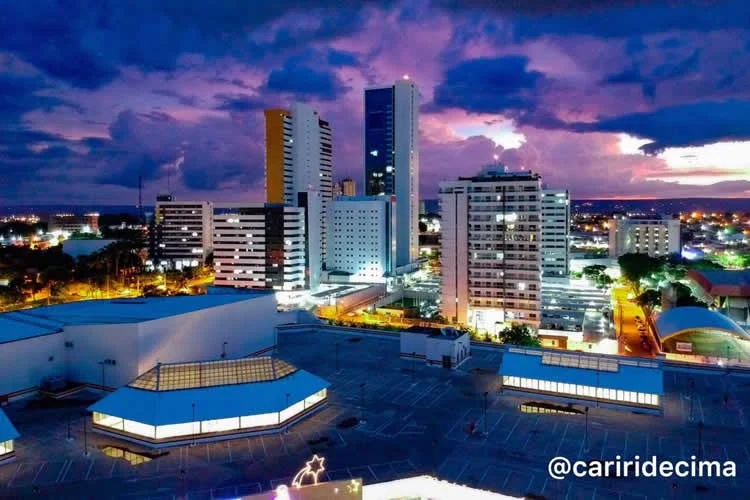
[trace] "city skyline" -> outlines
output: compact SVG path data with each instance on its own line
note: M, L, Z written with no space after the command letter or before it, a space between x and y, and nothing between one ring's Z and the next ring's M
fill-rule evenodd
M65 7L53 1L43 11L24 3L9 6L0 28L0 170L0 201L7 204L71 203L132 204L137 198L138 176L144 177L144 202L171 188L181 200L202 199L224 202L258 202L264 199L264 109L306 102L330 121L333 132L333 177L338 180L348 176L364 189L363 89L409 76L420 88L420 198L436 199L438 182L476 173L496 155L511 168L538 171L550 187L569 189L573 198L749 197L750 193L750 85L750 73L742 69L750 62L750 19L742 2L633 5L629 2L535 2L512 9L483 2L394 2L328 10L328 1L308 3L284 2L258 7L203 2L119 5L103 3L89 9Z

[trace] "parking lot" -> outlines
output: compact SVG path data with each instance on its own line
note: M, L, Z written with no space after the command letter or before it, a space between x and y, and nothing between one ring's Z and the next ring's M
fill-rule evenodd
M584 445L587 430L583 415L521 413L519 405L535 398L501 393L497 371L502 357L497 349L474 350L472 359L455 372L399 359L397 338L347 335L322 331L280 334L279 356L330 381L329 404L321 411L290 429L289 433L172 448L167 455L137 465L105 455L99 448L108 444L136 448L115 439L87 432L85 441L90 455L85 456L82 409L86 406L85 396L68 408L28 409L22 401L5 408L22 436L16 443L17 461L0 467L0 498L33 496L61 498L176 498L229 498L265 490L288 481L314 452L326 457L327 478L363 477L364 484L424 473L460 483L517 495L534 494L549 498L627 499L743 497L750 488L750 446L748 442L746 413L750 405L750 377L665 372L664 416L655 416L591 407L588 421L589 450ZM573 460L656 455L663 458L684 459L699 453L702 457L737 461L737 478L714 480L622 478L553 480L547 473L547 461L558 454ZM350 427L336 425L351 417L367 422ZM467 428L471 423L484 433L469 435ZM484 392L488 392L486 418L484 410ZM72 440L67 440L69 415ZM699 437L698 421L704 424Z

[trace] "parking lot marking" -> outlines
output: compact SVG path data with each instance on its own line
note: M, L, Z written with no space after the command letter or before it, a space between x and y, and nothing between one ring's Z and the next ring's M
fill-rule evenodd
M55 481L55 483L59 483L63 477L64 477L67 472L67 470L72 462L72 459L68 458L69 459L66 459L61 468Z

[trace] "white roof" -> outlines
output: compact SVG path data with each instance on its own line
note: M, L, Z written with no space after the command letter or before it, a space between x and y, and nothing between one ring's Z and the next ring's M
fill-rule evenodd
M272 381L207 387L167 391L153 391L124 386L91 406L89 410L155 426L189 422L278 412L316 393L330 385L327 381L303 370L298 370L290 375ZM195 418L193 418L193 404L195 404Z
M0 315L0 344L40 336L52 334L62 331L62 323L27 316L18 312L13 312Z
M131 299L99 300L82 301L11 312L0 315L0 343L52 333L67 325L136 323L189 313L195 311L253 299L268 295L262 292L242 294L220 294L168 297L151 297Z
M523 497L514 497L485 490L478 489L438 479L434 477L424 475L380 483L364 485L362 492L362 500L386 500L396 498L428 498L434 500L451 500L455 499L470 500L509 500Z
M0 410L0 442L9 441L7 440L17 439L20 435L1 408Z
M700 307L689 306L691 307L680 307L674 308L660 314L656 321L656 327L661 340L685 331L703 329L710 330L718 330L738 336L745 339L750 340L750 335L743 329L732 319L718 312Z

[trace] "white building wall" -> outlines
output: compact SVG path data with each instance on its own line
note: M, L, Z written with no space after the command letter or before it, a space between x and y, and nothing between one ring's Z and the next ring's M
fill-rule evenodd
M137 323L125 324L68 325L64 327L64 337L66 342L72 343L72 347L66 347L64 351L67 367L67 379L79 382L100 385L102 381L102 367L100 363L106 360L114 360L115 364L104 364L104 386L117 387L128 383L140 374L138 367Z
M7 394L40 386L45 377L59 375L65 375L64 339L62 333L57 333L0 344L0 394Z
M400 332L400 353L409 357L413 355L420 357L426 356L427 335L422 333Z
M442 272L441 291L441 314L448 320L463 324L467 323L468 293L468 225L468 195L459 188L440 194L441 226L441 268Z
M386 197L350 198L343 197L334 201L329 212L329 249L326 261L327 270L336 270L351 273L349 282L362 283L383 282L385 273L389 272L391 244L390 231L390 204Z
M396 82L394 86L394 156L396 208L396 244L395 267L407 265L417 260L419 254L418 241L419 229L418 225L419 207L419 131L418 127L419 115L419 93L414 83L406 78Z
M470 352L470 340L468 335L464 335L456 339L452 339L439 337L427 337L425 346L426 348L426 363L434 365L441 365L443 360L443 356L449 356L451 360L451 366L454 367L466 358ZM464 356L459 357L459 352L463 352Z
M615 258L628 253L643 253L657 257L680 253L681 249L680 242L680 220L671 218L649 219L638 219L616 218L609 221L609 256Z
M140 323L138 327L136 343L139 351L138 370L140 374L160 362L167 363L220 359L224 342L227 342L226 349L227 358L242 357L273 346L275 341L274 327L282 323L283 317L276 312L276 298L271 293L253 299L200 310L186 314Z

